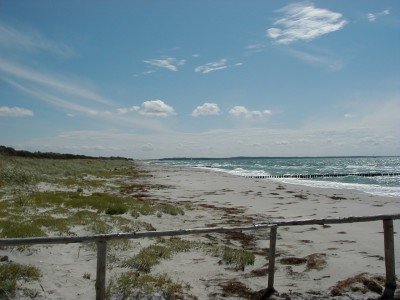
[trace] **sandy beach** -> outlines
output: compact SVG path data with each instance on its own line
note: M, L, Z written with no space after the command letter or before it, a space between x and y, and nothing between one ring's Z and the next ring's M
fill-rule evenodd
M155 182L175 186L169 190L160 190L155 194L159 197L164 197L170 201L190 201L200 205L205 204L219 207L242 208L244 212L237 214L225 214L220 216L197 218L183 227L206 226L210 224L227 225L233 220L238 224L255 223L276 220L356 216L364 216L376 214L399 213L400 199L392 197L381 197L350 190L321 189L295 185L283 184L278 181L246 178L202 169L190 169L182 167L156 166L145 166L155 175ZM383 255L383 231L381 222L356 223L327 226L306 226L279 228L277 247L281 257L304 257L318 252L326 257L326 266L320 270L305 271L305 265L293 266L281 265L278 257L275 284L277 291L290 293L290 291L304 293L311 290L326 292L339 281L361 273L385 274ZM243 280L254 290L266 288L266 276ZM400 241L395 233L396 275L400 275ZM267 232L254 233L257 237L257 248L268 247ZM260 256L253 269L261 268L267 262ZM251 272L251 268L240 274L234 274L240 278L246 278L246 273ZM199 285L202 281L195 281L196 290L205 292ZM177 276L182 273L182 279L188 278L185 272L176 270ZM400 222L395 221L394 226L397 233L400 229ZM207 278L214 278L211 268ZM223 279L216 274L218 280Z
M208 170L151 164L147 162L138 162L139 168L146 170L152 175L141 179L141 183L163 187L148 189L145 196L151 200L171 203L187 209L183 215L141 215L137 220L149 223L157 230L163 230L205 227L245 225L277 220L355 216L399 213L400 198L375 196L356 191L312 188L299 185L282 184L278 181L246 178ZM274 298L309 299L321 299L333 296L332 288L339 282L365 272L368 276L385 276L382 221L352 224L280 227L278 231L275 288L278 293ZM183 239L248 250L255 254L254 264L242 266L226 264L218 257L198 248L176 253L168 259L163 259L151 269L150 274L166 274L174 280L191 286L183 298L192 299L214 299L229 298L234 299L257 298L257 292L267 287L269 233L268 229L237 234L212 234L197 236L184 236ZM29 286L38 293L32 296L41 299L94 299L94 291L96 260L94 248L88 245L72 244L51 246L32 246L25 250L7 249L0 250L0 254L15 262L35 265L44 273L39 282L32 282ZM111 278L127 268L120 261L138 253L141 249L155 243L154 239L131 240L128 247L119 246L109 250L107 278ZM351 290L344 290L340 299L354 299L377 298L379 294L356 282ZM395 236L396 273L400 277L400 241L398 237L400 222L394 220ZM20 292L19 297L28 297Z

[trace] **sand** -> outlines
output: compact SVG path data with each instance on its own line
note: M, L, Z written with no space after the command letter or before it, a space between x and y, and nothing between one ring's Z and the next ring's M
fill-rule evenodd
M154 165L142 161L141 167L149 171L154 177L143 179L147 182L170 186L163 189L154 189L149 191L151 197L171 202L188 203L193 207L182 216L141 216L140 219L152 223L157 230L179 229L221 225L226 226L257 223L276 220L354 216L400 213L400 198L376 196L352 190L321 189L287 184L265 179L253 179L200 169ZM361 273L385 275L383 255L383 235L382 222L318 226L279 227L278 231L275 288L280 295L285 294L295 299L320 299L329 296L332 287L338 282ZM238 270L231 266L220 263L220 259L206 254L200 250L180 253L167 260L163 260L151 270L151 274L166 273L176 280L191 284L190 294L200 299L223 299L222 286L230 280L243 283L250 291L259 291L267 286L267 276L262 274L267 262L268 229L255 232L246 232L251 238L245 242L223 234L184 237L188 239L212 241L216 243L239 247L244 243L256 253L255 265ZM32 287L39 291L36 298L57 299L94 299L94 290L96 259L94 250L78 244L71 245L36 246L22 252L8 249L0 250L0 255L8 255L11 261L36 265L42 270L43 276L40 283L32 283ZM296 265L284 265L286 257L306 258L321 258L319 269L309 269L306 262ZM400 221L394 221L395 239L396 274L400 278ZM139 248L151 244L152 239L132 240L133 249L129 251L115 251L119 259L139 252ZM350 292L344 299L362 299L378 296L373 293ZM124 269L115 264L107 273L108 279ZM85 273L91 274L90 280L82 278ZM263 276L255 276L253 270Z

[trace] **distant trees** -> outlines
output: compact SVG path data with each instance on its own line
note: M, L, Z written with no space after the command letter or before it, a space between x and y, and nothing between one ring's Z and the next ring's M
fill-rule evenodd
M59 159L123 159L130 160L130 159L122 157L97 157L82 155L69 154L49 152L39 152L41 151L32 152L24 150L15 150L14 148L1 145L0 146L0 156L12 156L32 158L36 158Z

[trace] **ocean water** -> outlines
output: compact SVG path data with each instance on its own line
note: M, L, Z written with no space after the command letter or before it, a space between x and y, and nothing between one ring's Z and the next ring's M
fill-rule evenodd
M332 157L322 158L235 158L213 159L168 159L158 160L157 163L208 169L218 172L224 172L239 176L282 175L311 174L330 174L339 173L344 174L367 173L400 173L400 157ZM328 188L354 189L376 195L382 195L396 197L400 197L400 176L380 176L374 177L347 176L343 177L302 179L289 178L269 179L261 179L263 180L272 180L315 187Z

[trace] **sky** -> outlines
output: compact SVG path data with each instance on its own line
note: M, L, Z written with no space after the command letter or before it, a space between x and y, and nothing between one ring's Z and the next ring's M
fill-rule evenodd
M210 1L139 1L13 0L0 0L0 144L32 151L49 151L104 156L122 156L140 159L172 157L294 156L400 155L400 1L344 1Z

